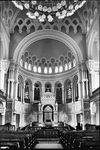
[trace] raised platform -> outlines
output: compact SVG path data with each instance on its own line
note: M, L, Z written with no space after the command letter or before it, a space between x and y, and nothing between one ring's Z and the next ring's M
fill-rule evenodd
M60 139L61 138L37 138L37 141L40 143L44 143L48 144L46 143L51 144L49 143L53 144L51 143L57 143L55 144L59 143Z
M36 144L36 147L35 145L34 149L38 149L42 150L47 149L57 149L55 150L59 149L63 149L63 146L61 144L55 143L42 143L40 144Z

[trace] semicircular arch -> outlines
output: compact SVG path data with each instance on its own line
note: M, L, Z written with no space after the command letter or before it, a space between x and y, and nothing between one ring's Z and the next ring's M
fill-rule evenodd
M98 34L98 31L96 27L92 32L89 40L88 49L88 59L93 59L93 47L94 41Z
M55 39L63 43L68 46L73 53L75 57L77 63L81 63L83 59L82 53L81 50L76 42L69 36L63 33L62 33L59 31L46 29L46 30L37 31L28 35L23 39L20 42L17 46L14 53L13 58L15 61L15 63L19 63L21 58L21 56L22 54L29 45L39 40L48 38Z

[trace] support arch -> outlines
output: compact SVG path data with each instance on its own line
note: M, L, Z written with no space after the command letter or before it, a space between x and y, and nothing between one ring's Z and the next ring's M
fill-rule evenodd
M17 64L18 62L19 64L21 57L21 56L24 51L28 46L34 42L35 42L42 39L48 38L55 39L63 43L68 46L73 53L75 57L77 63L81 63L83 59L82 53L81 50L75 41L69 36L65 34L60 32L61 31L57 31L46 29L47 30L37 31L28 35L23 39L21 41L16 48L14 53L13 58Z

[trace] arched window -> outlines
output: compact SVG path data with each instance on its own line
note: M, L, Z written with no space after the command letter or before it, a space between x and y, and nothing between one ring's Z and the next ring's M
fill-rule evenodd
M68 65L66 63L65 65L65 71L69 70L68 69Z
M35 83L34 88L34 101L40 101L40 88L41 88L39 83Z
M58 73L58 67L56 65L55 69L55 73Z
M59 68L59 72L62 72L63 71L63 67L61 65Z
M27 103L30 103L30 86L28 81L25 82L24 97L24 101Z
M56 87L56 100L58 104L62 104L62 87L61 83L57 83L55 89Z
M51 92L51 83L46 83L45 86L45 92Z
M35 65L33 68L34 73L35 72L37 72L37 67Z
M23 67L23 60L21 58L20 62L20 66Z
M50 67L49 69L49 73L52 73L52 68Z
M31 64L28 65L28 70L31 70Z
M69 69L71 69L71 62L69 62Z
M71 99L72 97L72 90L71 85L68 85L68 87L67 91L68 95L67 94L68 97L66 98Z
M27 69L27 62L25 62L25 69Z
M44 73L47 74L47 67L44 68Z
M21 76L19 76L18 79L18 84L17 97L18 101L22 101L23 99L22 95L23 89L23 80Z
M76 65L76 60L74 58L73 63L73 67L77 66Z
M41 67L39 65L38 69L38 73L41 73Z
M78 101L78 76L76 76L78 75L74 76L73 80L73 84L74 94L73 93L74 97L73 97L75 101Z
M67 79L65 82L65 95L66 103L71 103L72 101L72 87L71 80Z

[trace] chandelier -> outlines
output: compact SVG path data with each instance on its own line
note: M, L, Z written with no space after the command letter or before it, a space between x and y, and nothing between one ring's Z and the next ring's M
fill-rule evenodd
M48 22L52 22L56 16L58 19L62 19L69 16L73 15L75 11L83 6L86 1L87 0L29 0L27 1L21 0L19 1L12 1L16 7L20 9L21 10L26 9L27 11L27 13L26 13L28 17L32 19L36 19L38 18L40 22L44 22L46 19Z

